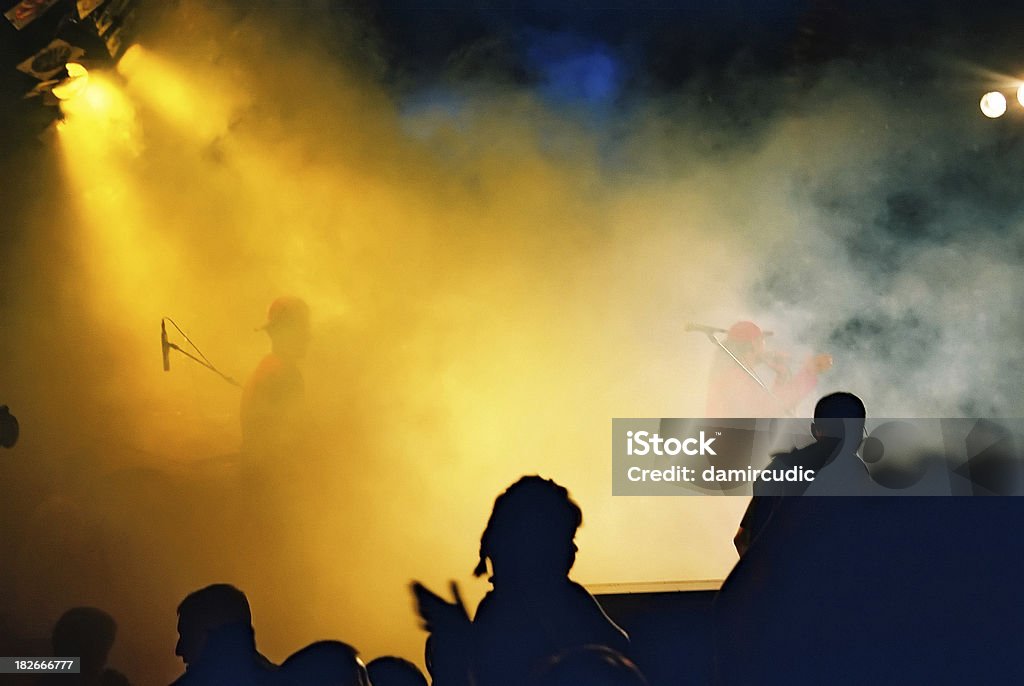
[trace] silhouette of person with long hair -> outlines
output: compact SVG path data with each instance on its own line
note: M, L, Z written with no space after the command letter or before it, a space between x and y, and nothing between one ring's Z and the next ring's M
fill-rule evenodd
M471 623L454 584L455 604L448 603L418 584L414 584L420 613L432 635L428 641L428 666L437 685L465 684L470 673L476 686L520 686L542 667L544 660L563 651L587 645L601 645L624 653L628 648L628 636L608 618L591 594L568 577L576 557L575 534L582 521L582 512L563 486L538 476L524 476L497 498L480 544L480 558L474 574L485 575L490 562L492 590L483 598Z

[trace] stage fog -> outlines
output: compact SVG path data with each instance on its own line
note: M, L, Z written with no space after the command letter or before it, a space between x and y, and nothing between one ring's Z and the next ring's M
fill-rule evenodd
M260 13L230 16L199 2L182 2L146 29L115 71L91 73L90 97L67 102L65 122L5 166L5 198L16 239L5 244L0 391L21 422L22 441L4 455L4 582L10 584L0 615L42 635L62 610L78 603L105 607L122 623L119 663L145 683L174 677L175 603L207 582L231 581L250 594L259 646L275 660L320 637L352 641L368 658L391 652L420 661L423 642L407 588L413 578L439 589L455 578L474 601L487 583L471 576L493 497L522 474L539 473L567 485L585 513L574 577L585 583L721 579L736 560L731 538L746 502L739 498L612 498L610 480L611 418L703 415L712 349L688 321L724 326L746 318L776 332L772 344L796 357L825 350L836 360L814 395L842 389L859 393L873 416L1020 415L1021 278L1020 137L978 115L973 95L921 78L903 87L882 60L860 67L829 63L803 79L737 80L729 103L708 103L699 79L678 92L649 94L641 84L615 83L611 99L555 97L551 90L455 74L417 89L385 80L356 29L344 46ZM309 422L294 450L279 453L268 478L248 480L239 427L239 389L173 349L163 372L158 327L169 316L222 373L242 383L271 345L263 329L269 303L282 294L304 298L312 315L311 346L302 362ZM197 353L170 323L170 342Z

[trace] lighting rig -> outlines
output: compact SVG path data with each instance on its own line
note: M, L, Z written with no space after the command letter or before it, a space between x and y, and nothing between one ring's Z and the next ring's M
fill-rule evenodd
M10 119L8 131L27 125L32 133L39 134L61 116L59 101L73 97L87 85L89 68L111 67L129 45L137 24L139 0L0 0L0 46L0 88L4 99L3 108Z

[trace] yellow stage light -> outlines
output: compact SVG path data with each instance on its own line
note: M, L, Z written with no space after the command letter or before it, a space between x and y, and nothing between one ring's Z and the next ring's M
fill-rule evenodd
M74 98L60 100L60 108L66 123L59 129L68 144L74 139L74 148L83 159L96 161L99 155L108 155L116 147L119 153L136 154L140 145L139 132L133 105L114 81L102 72L91 72L88 81Z
M1001 116L1006 112L1007 104L1005 96L996 90L985 94L981 99L980 108L984 115L990 118L997 118Z
M201 139L212 140L224 134L231 119L232 97L222 90L214 91L206 80L138 45L132 45L117 64L117 70L125 79L126 88L134 97L186 132Z
M112 93L113 85L108 82L93 78L91 78L80 86L76 84L64 92L70 96L61 99L61 108L65 115L76 116L101 117L111 110L115 99Z
M83 93L87 88L89 81L89 75L87 69L79 63L71 62L66 65L68 77L52 88L52 92L54 96L61 100L67 100Z
M1024 84L1023 84L1017 88L1017 98L1019 103L1024 107Z

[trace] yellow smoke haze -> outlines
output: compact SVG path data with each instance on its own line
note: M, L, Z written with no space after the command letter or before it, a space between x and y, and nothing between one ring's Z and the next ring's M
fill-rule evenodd
M437 589L457 578L474 604L488 585L469 576L494 496L525 472L546 475L567 486L585 513L574 577L586 583L723 578L736 558L730 540L746 501L736 498L611 498L610 418L620 416L694 416L703 412L709 353L706 341L682 330L687 319L734 317L748 279L744 227L755 210L768 231L782 230L786 207L768 202L772 150L738 168L721 162L631 181L604 176L598 143L570 119L519 90L470 96L457 124L432 111L404 116L386 89L358 65L339 65L319 42L305 43L255 14L240 20L198 2L179 3L126 54L115 72L91 71L87 94L69 101L52 149L62 175L60 202L38 212L46 226L24 250L52 277L57 305L22 315L27 346L13 360L10 387L37 390L3 400L23 409L22 459L60 474L53 487L70 493L31 508L31 532L65 531L64 547L22 545L15 611L39 634L70 604L93 603L112 611L122 626L113 660L141 683L170 680L182 667L173 654L176 604L186 593L210 582L234 582L251 596L259 647L274 661L319 638L345 639L370 658L391 652L420 661L423 642L406 585L414 577ZM322 479L279 484L273 529L247 515L254 501L239 473L238 390L172 350L170 374L161 371L156 324L170 315L222 371L242 382L269 347L262 326L268 304L281 293L302 296L314 314L314 342L303 366L312 424L308 448L282 458L280 474L315 466ZM638 122L631 149L640 157L664 142L655 123ZM731 208L720 201L732 186L748 186L756 198ZM172 327L171 341L192 350Z

